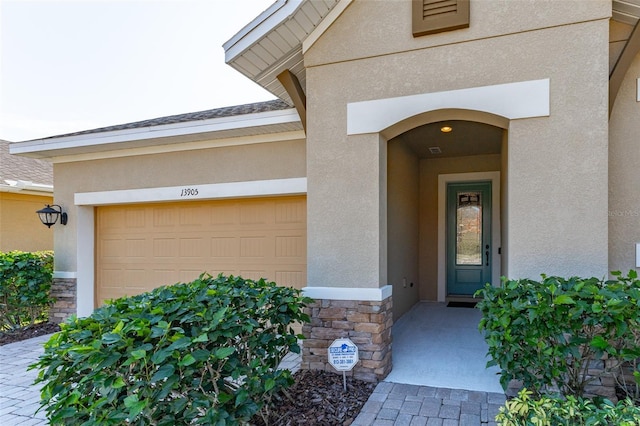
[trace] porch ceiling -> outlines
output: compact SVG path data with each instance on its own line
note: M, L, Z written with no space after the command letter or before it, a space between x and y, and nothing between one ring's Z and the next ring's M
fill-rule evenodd
M486 124L476 122L455 120L451 121L433 123L421 126L406 132L395 138L403 141L412 149L419 158L433 158L477 155L500 154L503 129ZM441 128L446 125L454 129L448 133L442 133ZM438 147L441 153L431 153L430 148Z

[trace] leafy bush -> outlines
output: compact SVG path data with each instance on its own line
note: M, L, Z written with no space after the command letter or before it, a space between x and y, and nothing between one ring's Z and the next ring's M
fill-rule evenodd
M544 397L537 399L532 399L533 392L522 389L516 398L507 401L496 417L496 422L502 426L577 426L585 425L616 426L636 426L640 424L640 407L634 406L633 402L628 399L615 404L607 400L592 401L569 396L565 399L558 398Z
M49 251L39 252L27 252L13 251L11 252L0 253L0 331L11 330L31 325L39 321L45 321L48 317L48 308L53 304L53 300L50 296L50 290L52 282L53 266L53 252Z
M312 300L301 296L299 290L277 286L272 282L246 280L239 277L221 275L215 278L204 274L194 282L164 287L133 297L116 299L96 310L90 317L81 319L73 317L45 345L45 352L32 367L41 369L35 383L43 383L41 402L52 424L103 425L121 424L148 425L202 424L213 425L232 425L245 422L262 409L267 411L272 394L294 382L290 372L275 369L287 351L299 352L298 337L290 326L296 322L310 321L302 309Z
M541 282L528 279L514 280L503 279L502 287L487 286L479 292L484 298L478 305L483 314L479 327L484 333L492 359L487 365L499 365L502 370L500 380L505 390L511 378L522 380L525 386L537 394L549 388L557 388L564 395L583 396L587 383L620 368L622 364L640 358L640 341L638 337L640 317L640 281L632 270L626 278L618 272L614 273L619 279L606 281L596 279L548 277L543 275ZM607 359L599 374L592 370L595 361Z

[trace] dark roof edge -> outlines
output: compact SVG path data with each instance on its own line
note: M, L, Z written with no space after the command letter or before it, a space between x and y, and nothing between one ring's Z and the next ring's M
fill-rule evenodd
M292 108L290 105L279 99L274 100L231 106L224 107L201 111L180 114L149 119L81 131L24 141L28 142L36 140L45 140L56 139L66 137L97 134L130 129L134 129L181 123L236 116L273 111L284 110Z

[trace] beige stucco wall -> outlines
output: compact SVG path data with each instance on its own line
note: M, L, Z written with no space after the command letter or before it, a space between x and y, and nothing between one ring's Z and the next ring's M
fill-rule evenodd
M418 253L419 237L419 160L410 148L400 140L389 142L387 151L388 161L387 175L388 181L387 202L388 260L388 283L393 286L393 315L396 320L410 309L419 299Z
M420 161L420 247L419 253L420 300L437 300L438 238L438 176L442 174L500 171L501 154L461 157L424 159Z
M56 271L76 272L77 216L74 201L74 193L130 189L170 187L174 186L304 177L306 172L305 147L305 140L285 141L167 153L54 164L54 182L56 202L69 211L69 223L66 227L55 226Z
M540 79L550 79L550 116L509 122L508 177L509 221L507 230L509 251L509 275L515 277L537 277L540 273L602 275L607 271L607 148L608 32L611 3L606 1L563 1L473 2L471 29L415 39L411 38L409 0L393 2L355 1L306 53L308 113L307 146L309 245L309 286L379 287L387 283L385 258L379 254L385 251L386 187L381 165L386 163L384 143L377 134L347 136L347 103L360 101Z
M35 212L43 208L47 204L53 204L53 196L44 196L19 193L0 192L0 251L4 252L13 250L28 251L53 250L53 228L49 229L41 223Z
M397 54L396 53L454 44L469 41L478 41L548 28L569 25L575 23L610 18L612 5L611 0L472 0L470 11L470 25L468 29L446 32L413 38L411 28L411 0L355 0L331 27L305 54L305 66L309 67L372 57ZM375 92L383 89L382 85L371 86L370 96L375 98ZM559 43L566 40L558 39Z
M625 272L635 268L635 244L640 242L640 141L638 137L640 133L640 122L636 119L640 114L640 102L636 101L637 80L640 76L640 55L638 54L627 72L616 99L610 120L609 141L609 265L610 271L619 270Z

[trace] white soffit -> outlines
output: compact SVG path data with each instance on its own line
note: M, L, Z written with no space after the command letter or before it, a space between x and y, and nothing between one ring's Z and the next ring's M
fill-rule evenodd
M224 44L225 54L225 62L247 77L286 102L291 103L291 99L284 88L276 78L279 73L288 68L298 79L304 90L306 86L306 73L303 63L302 44L309 37L340 0L279 0L271 6Z
M422 113L444 109L459 109L485 112L511 119L516 119L549 116L549 99L550 83L549 79L537 80L430 93L350 103L347 106L347 131L349 135L373 133L378 133L391 126L404 120Z
M612 18L617 21L631 25L635 25L640 17L640 0L612 0Z
M302 129L297 110L293 109L279 110L232 116L129 129L43 139L14 143L10 145L10 153L35 158L49 158L67 155L83 154L108 150L115 150L158 145L251 136L253 135L296 131Z

